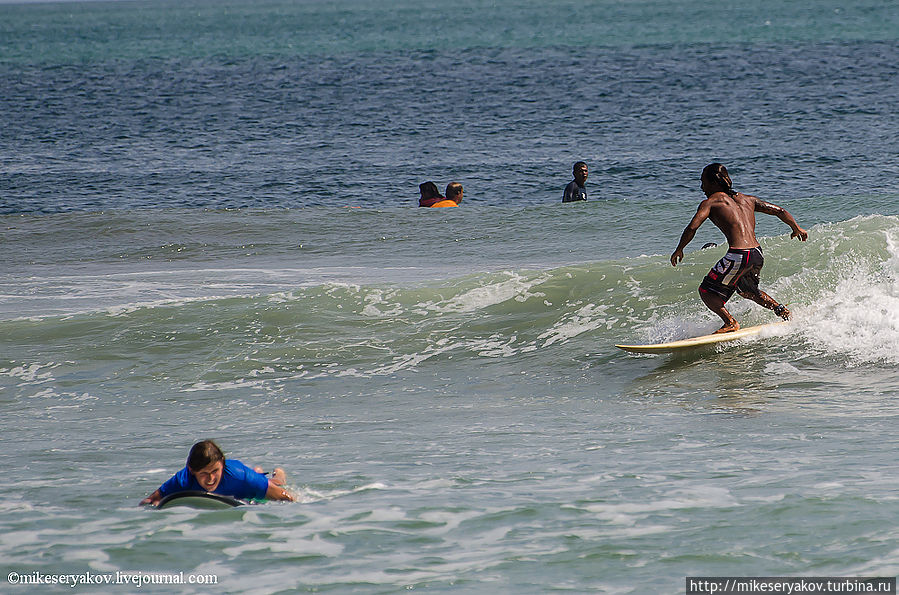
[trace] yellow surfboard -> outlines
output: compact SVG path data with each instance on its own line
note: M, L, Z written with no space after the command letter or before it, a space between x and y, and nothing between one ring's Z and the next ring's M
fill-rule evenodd
M743 328L733 332L712 334L665 343L637 345L625 345L619 344L615 346L627 352L638 353L661 353L674 352L718 343L731 341L759 334L766 329L772 329L788 323L784 321Z

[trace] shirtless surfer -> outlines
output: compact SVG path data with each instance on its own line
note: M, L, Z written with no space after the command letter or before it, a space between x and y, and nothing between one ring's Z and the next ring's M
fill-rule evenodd
M763 263L762 251L755 235L755 212L766 213L777 217L792 228L791 238L807 241L808 233L798 225L792 215L783 208L750 195L737 192L732 189L732 183L725 166L719 163L712 163L704 168L701 177L701 187L707 198L700 203L696 213L683 232L679 244L670 257L671 265L676 266L684 257L683 250L694 237L697 230L706 219L710 219L724 234L729 244L729 251L710 271L699 287L700 296L706 306L723 320L724 324L716 333L736 331L741 327L724 305L735 291L745 298L773 311L785 320L790 318L790 311L758 288L759 276Z

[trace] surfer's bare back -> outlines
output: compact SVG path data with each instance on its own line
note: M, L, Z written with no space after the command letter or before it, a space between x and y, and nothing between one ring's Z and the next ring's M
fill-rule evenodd
M710 219L724 234L729 244L729 251L710 271L703 280L699 288L700 297L707 307L723 319L724 324L717 332L728 332L738 330L741 326L726 309L725 304L735 291L745 298L753 301L774 312L785 320L790 318L790 311L758 288L759 276L764 261L759 243L755 235L755 212L762 212L777 217L792 228L791 238L807 241L808 233L798 225L792 215L783 208L755 197L734 191L731 180L725 166L719 163L712 163L704 168L701 177L701 187L707 198L700 203L695 215L684 230L679 243L669 259L674 267L684 258L683 250L706 219Z

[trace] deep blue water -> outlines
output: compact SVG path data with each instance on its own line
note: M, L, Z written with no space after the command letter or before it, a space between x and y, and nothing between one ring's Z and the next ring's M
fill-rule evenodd
M874 201L897 196L888 181L897 176L895 102L899 65L895 16L886 3L843 7L816 2L805 8L767 4L710 17L685 2L680 19L659 30L676 6L643 2L550 7L535 2L513 3L505 10L472 2L449 8L400 2L378 10L366 2L241 4L123 2L3 7L5 41L0 54L0 202L0 213L183 207L409 206L414 204L420 181L462 181L468 201L487 204L537 205L557 201L577 159L591 164L590 196L643 201L694 193L700 169L715 159L730 165L736 181L751 180L751 191L773 197L863 197ZM848 26L860 18L871 24L864 36ZM422 23L435 37L423 39ZM709 35L719 19L721 35ZM506 26L504 36L490 26ZM458 26L439 27L443 19Z
M683 593L686 576L895 576L899 571L897 536L899 349L899 79L899 13L892 2L698 2L646 0L586 2L389 0L189 2L0 3L0 429L1 591L14 573L155 572L216 575L218 593L394 593L410 590L475 593ZM719 323L701 304L695 288L723 250L721 233L706 223L676 269L667 260L700 199L699 173L711 160L727 163L737 188L783 205L810 231L808 243L796 242L778 219L759 215L758 234L766 256L761 285L796 314L784 331L680 356L632 356L614 344L680 338L713 330ZM191 443L209 436L246 463L284 467L299 502L213 512L140 510L135 504L181 467ZM417 209L419 182L462 182L466 198L459 209ZM576 160L589 163L588 203L559 204ZM736 297L728 306L745 325L770 322L774 315ZM148 584L140 592L173 592Z

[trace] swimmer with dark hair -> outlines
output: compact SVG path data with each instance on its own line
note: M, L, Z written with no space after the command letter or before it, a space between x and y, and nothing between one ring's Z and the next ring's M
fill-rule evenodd
M585 188L585 184L588 176L588 168L586 163L582 161L578 161L573 166L573 174L574 178L566 187L563 193L562 203L568 202L587 201L587 193Z
M208 492L244 500L259 499L293 501L294 497L283 487L286 482L286 476L283 469L275 468L270 479L263 474L261 468L250 468L235 459L226 459L222 451L213 440L205 440L195 444L191 449L185 467L164 483L150 495L142 500L139 504L157 506L163 498L172 494L185 491L197 491Z
M741 327L724 305L735 292L772 311L786 321L792 315L787 308L759 289L759 277L764 261L760 245L755 234L756 221L755 212L776 216L792 229L791 238L807 241L808 232L799 226L792 215L781 207L752 196L735 191L732 187L732 182L725 166L719 163L712 163L705 167L701 175L701 188L707 197L700 204L694 216L683 232L679 244L670 257L671 265L676 266L684 257L683 250L694 237L697 230L707 218L724 233L729 245L728 253L709 271L699 287L700 297L705 305L722 319L723 325L716 333L736 331Z
M427 181L419 185L420 191L419 207L430 207L439 202L446 199L439 192L437 185L431 181Z

